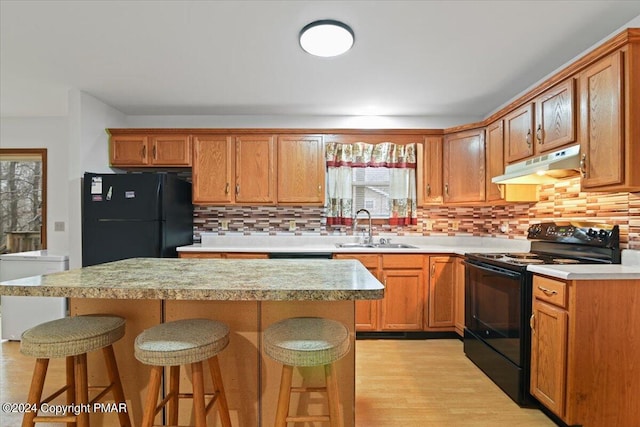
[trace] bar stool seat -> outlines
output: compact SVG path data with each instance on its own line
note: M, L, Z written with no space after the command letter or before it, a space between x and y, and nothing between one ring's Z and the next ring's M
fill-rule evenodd
M168 421L170 425L176 425L178 421L178 406L179 398L192 398L194 402L194 418L197 427L206 426L206 416L216 402L218 403L221 422L224 427L232 427L217 354L226 348L229 342L229 327L224 323L207 319L186 319L160 324L144 331L135 339L135 356L137 360L152 367L147 398L143 418L142 427L152 427L154 417L164 406L168 404ZM193 393L179 393L180 365L191 365ZM170 366L169 394L156 406L162 377L162 373L165 366ZM214 389L213 393L204 393L203 360L208 362ZM205 396L210 396L211 400L205 406Z
M343 425L339 413L339 397L337 379L334 363L346 355L350 350L349 331L343 324L337 321L318 317L298 317L285 319L271 325L265 330L263 344L265 353L270 357L283 365L275 425L279 427L284 427L288 422L327 421L333 426ZM328 397L329 415L309 416L289 416L290 392L303 393L313 391L325 391ZM292 376L294 367L310 367L323 365L325 373L325 387L306 388L302 387L292 387Z
M86 405L79 414L65 414L61 416L39 415L35 412L25 413L22 426L32 426L39 422L75 422L80 427L88 426L90 404L101 400L108 392L112 392L115 402L127 408L112 345L125 335L125 318L111 315L87 315L62 318L41 324L22 332L20 350L22 354L37 358L29 394L27 401L40 407L43 403L47 403L66 391L67 404ZM107 386L91 387L102 391L90 402L88 392L87 352L102 349L110 382ZM45 399L41 400L49 359L66 357L66 385ZM131 426L127 411L118 411L120 426Z

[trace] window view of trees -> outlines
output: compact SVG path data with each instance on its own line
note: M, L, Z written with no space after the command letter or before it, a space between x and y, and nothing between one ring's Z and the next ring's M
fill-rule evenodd
M44 209L43 201L46 175L46 150L5 150L0 150L0 253L10 253L41 249L44 241L43 237Z

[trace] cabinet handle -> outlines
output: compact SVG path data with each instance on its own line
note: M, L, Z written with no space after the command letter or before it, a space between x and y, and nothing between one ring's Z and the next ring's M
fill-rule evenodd
M240 191L240 185L238 184L236 184L235 191L236 195L239 195Z
M321 194L322 190L322 185L318 185L318 189L317 190L318 194Z
M228 183L226 183L225 192L225 194L229 194L230 186L230 184Z
M153 158L156 159L157 159L157 152L155 144L153 147L152 154Z
M447 184L445 184L445 195L448 196L449 196L449 185Z
M426 192L427 196L431 196L431 189L430 184L427 184L426 188Z
M580 167L580 171L582 178L586 178L587 177L586 162L587 154L585 153L583 153L579 163Z
M549 289L541 286L538 286L538 289L545 293L548 296L552 296L557 294L558 292L554 290Z
M146 145L143 145L142 150L142 157L145 158L146 156Z
M530 327L532 331L532 333L535 333L535 314L532 314L529 321Z
M435 263L433 263L431 268L431 272L432 278L432 280L435 275L435 271L436 267Z
M540 124L539 124L536 131L536 137L538 141L538 142L541 146L543 143L543 131Z
M526 136L526 144L529 146L527 147L531 147L531 129L529 129Z

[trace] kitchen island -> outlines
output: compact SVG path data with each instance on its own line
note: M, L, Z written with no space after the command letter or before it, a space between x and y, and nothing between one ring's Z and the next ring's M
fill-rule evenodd
M351 350L338 364L341 407L345 426L354 426L355 385L354 310L355 300L380 299L384 296L384 286L358 262L349 260L209 260L140 258L120 261L47 275L4 282L0 288L1 295L50 296L65 296L70 298L70 314L109 313L127 318L126 336L114 345L129 408L135 426L140 423L149 369L134 359L133 342L136 336L145 329L158 323L185 318L205 317L228 323L231 330L230 344L220 355L221 368L234 426L270 426L273 422L278 390L280 366L261 353L261 332L272 323L284 318L299 316L320 316L342 321L350 330ZM91 380L101 382L104 376L99 354L92 354L89 359ZM300 398L311 414L327 411L323 400ZM309 386L322 377L322 369L305 368ZM181 424L190 423L189 400L181 403ZM97 425L108 425L109 414L91 414ZM182 383L186 391L190 388L188 375L183 374ZM217 425L217 413L209 416L211 425ZM294 398L291 406L295 409L298 401Z

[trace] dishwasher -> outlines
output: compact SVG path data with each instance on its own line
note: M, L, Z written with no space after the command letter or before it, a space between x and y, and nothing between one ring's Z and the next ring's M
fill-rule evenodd
M321 252L273 252L269 254L269 258L272 259L333 259L333 253Z

